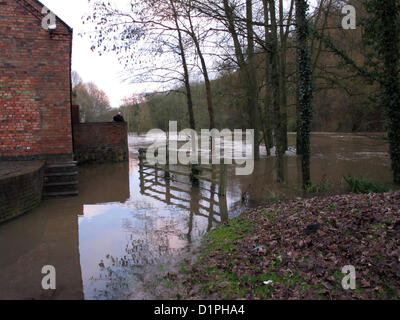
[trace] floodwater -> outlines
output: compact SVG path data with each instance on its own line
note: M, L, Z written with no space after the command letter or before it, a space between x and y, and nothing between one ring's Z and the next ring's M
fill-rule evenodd
M253 176L235 176L234 166L228 166L227 197L219 197L217 193L218 187L207 182L193 188L186 177L174 176L167 182L160 173L155 177L154 170L146 170L140 180L138 149L150 145L153 139L131 134L129 138L130 159L128 163L79 168L80 196L72 198L45 200L42 205L31 213L0 226L0 299L140 299L157 298L147 284L181 256L197 246L205 234L216 225L237 215L245 209L273 200L294 198L300 195L297 187L301 181L300 164L294 153L295 135L289 135L290 150L285 158L285 184L276 184L275 157L266 158L265 149L261 151L262 159L255 163ZM378 182L390 184L391 180L390 162L387 144L380 134L346 134L318 133L312 135L312 180L318 183L332 185L328 192L339 193L344 191L342 177L349 174L365 176ZM46 291L41 288L42 268L47 264L56 268L56 291ZM177 166L172 169L183 171L184 167Z

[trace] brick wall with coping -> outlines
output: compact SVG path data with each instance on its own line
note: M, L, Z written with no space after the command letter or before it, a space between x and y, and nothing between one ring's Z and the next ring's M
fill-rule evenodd
M119 162L127 161L129 159L128 140L128 129L126 123L109 122L95 123L80 123L79 110L79 105L72 105L72 112L73 130L74 150L75 160L79 163L96 163Z
M126 123L106 122L108 123L86 123L74 124L73 128L74 142L74 148L75 160L79 163L95 163L120 162L128 160L129 156L128 145L128 132Z

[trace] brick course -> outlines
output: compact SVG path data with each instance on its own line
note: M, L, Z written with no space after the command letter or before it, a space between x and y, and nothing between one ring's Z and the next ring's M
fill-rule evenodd
M26 213L39 206L41 202L42 196L43 183L44 167L45 163L41 161L31 163L27 163L19 168L18 173L4 176L0 176L0 223L19 216Z
M71 83L70 75L71 65L72 31L61 20L57 19L57 28L53 34L41 27L41 20L20 4L26 2L36 8L39 16L42 8L39 2L32 0L19 1L15 0L0 0L0 159L10 159L14 157L31 159L62 156L63 160L72 160L71 97Z

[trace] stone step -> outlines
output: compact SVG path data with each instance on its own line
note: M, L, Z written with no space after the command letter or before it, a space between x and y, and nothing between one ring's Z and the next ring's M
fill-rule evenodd
M75 183L69 184L64 184L66 183L60 184L44 185L43 189L44 193L50 193L69 192L74 192L78 191L78 184L76 181Z
M62 192L44 192L42 197L47 198L62 197L75 196L79 195L79 192L77 191L66 191Z
M78 181L77 162L66 162L64 163L49 163L46 165L44 177L43 196L46 197L54 197L73 196L78 195Z
M64 182L50 182L52 183L46 182L44 183L44 187L53 187L66 186L77 185L80 183L76 180L72 181Z
M76 171L74 172L54 173L50 173L46 174L44 180L45 184L53 183L57 183L68 182L76 181L78 177L78 172Z
M45 175L56 173L67 173L76 172L76 162L67 162L69 163L64 163L50 164L46 165L45 170Z
M48 162L47 167L60 167L69 166L67 165L72 166L77 166L78 162L76 161L70 161L66 162L59 162L49 163Z

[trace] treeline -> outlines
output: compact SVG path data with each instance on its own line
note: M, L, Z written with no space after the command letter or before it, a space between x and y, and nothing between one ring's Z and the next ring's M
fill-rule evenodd
M167 129L169 121L177 120L180 129L188 128L190 125L184 88L177 88L166 93L158 93L146 94L143 98L145 101L139 103L131 99L127 99L120 109L129 124L130 131L142 133L154 128ZM221 129L226 128L239 129L249 127L249 121L246 117L245 107L238 83L235 83L226 76L220 79L212 81L213 93L213 99L216 105L215 124L215 128ZM209 115L207 110L207 106L204 83L191 84L194 117L196 121L197 128L209 128ZM291 127L295 131L295 113L292 118Z
M254 129L254 159L259 159L259 143L265 143L269 156L272 146L276 147L278 179L282 179L282 162L287 146L287 131L293 129L297 130L297 152L301 157L304 186L310 182L310 130L366 131L386 129L388 133L395 181L400 182L399 16L400 0L354 0L351 4L356 6L341 12L348 2L339 0L319 0L316 7L310 9L310 1L302 0L132 0L129 7L117 7L106 1L96 0L93 4L93 14L86 19L95 30L93 42L99 52L114 51L127 69L127 79L133 82L160 84L161 92L147 95L146 100L132 105L128 102L123 108L134 122L135 116L145 122L131 126L140 131L149 127L165 128L168 120L182 120L181 126L187 126L193 129L232 127Z
M80 107L80 122L106 122L112 120L112 110L109 99L105 92L97 87L94 83L90 82L88 83L84 83L79 75L76 71L72 71L72 104L79 105Z
M349 70L343 63L342 59L323 46L320 40L311 37L310 48L312 55L312 66L314 85L312 131L337 131L344 132L377 131L384 131L384 113L375 94L378 88L374 85L369 85L362 76ZM130 127L133 132L147 131L152 128L164 128L166 122L170 119L175 119L184 127L189 127L189 117L186 104L185 89L182 85L167 92L146 95L146 102L140 105L134 104L126 104L123 109L124 113L134 119L140 115L140 125L137 121ZM212 93L215 109L215 128L243 128L248 127L249 120L246 116L246 104L236 70L219 65L217 80L211 81ZM341 12L343 4L337 1L321 1L319 6L308 17L310 22L316 29L324 30L325 36L330 38L337 48L345 51L354 60L361 64L365 61L366 50L362 36L363 31L360 25L357 30L344 30L341 25L344 16ZM287 130L293 132L297 130L296 98L296 79L295 34L289 35L286 57L287 87ZM191 87L195 118L199 128L209 128L209 116L204 82L191 83ZM258 91L259 103L264 104L267 97L264 79L266 62L262 50L258 49L256 53L256 70L259 87ZM363 20L364 11L361 6L357 6L358 21Z

